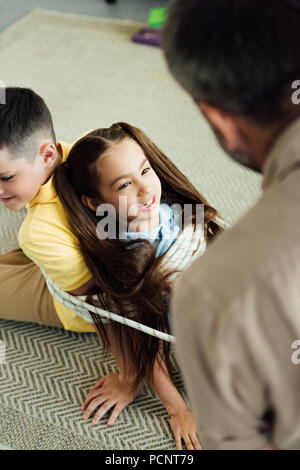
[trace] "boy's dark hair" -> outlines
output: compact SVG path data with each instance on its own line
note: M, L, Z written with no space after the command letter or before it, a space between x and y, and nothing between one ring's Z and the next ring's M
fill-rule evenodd
M32 90L27 88L13 87L7 87L2 94L5 98L3 104L0 104L0 149L7 147L11 152L13 158L20 158L20 155L29 160L33 160L36 154L36 147L40 138L47 137L56 142L52 119L50 112L43 99Z
M300 107L292 103L292 82L300 78L300 0L170 0L168 15L163 31L164 52L170 69L177 80L192 96L197 103L204 101L224 111L250 119L260 124L265 125L298 115L300 111Z

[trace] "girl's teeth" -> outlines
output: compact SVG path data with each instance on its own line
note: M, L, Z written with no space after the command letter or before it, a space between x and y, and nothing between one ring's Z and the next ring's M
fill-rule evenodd
M151 204L153 200L153 197L150 201L143 205L146 207L150 205L151 205Z

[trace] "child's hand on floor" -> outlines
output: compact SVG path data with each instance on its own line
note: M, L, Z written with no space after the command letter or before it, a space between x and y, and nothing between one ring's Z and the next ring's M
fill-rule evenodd
M182 446L181 441L183 439L185 443L188 450L201 450L201 446L197 434L197 427L195 419L192 412L187 405L185 407L181 408L175 413L170 416L170 423L172 430L174 434L176 445L176 450L182 450Z
M92 423L97 424L100 420L113 406L114 408L106 425L112 426L123 409L129 404L142 392L143 384L142 384L134 391L132 391L131 387L123 381L120 380L120 374L109 374L100 379L92 388L86 398L81 408L84 412L83 415L83 419L88 419L93 412L98 408L99 408L93 418Z

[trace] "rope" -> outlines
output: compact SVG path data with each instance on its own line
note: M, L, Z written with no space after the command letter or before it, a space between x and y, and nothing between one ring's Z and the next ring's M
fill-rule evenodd
M132 320L123 317L112 312L107 311L86 302L60 289L51 279L47 277L43 270L40 270L45 278L50 293L61 303L72 310L73 310L80 316L84 318L84 314L90 318L89 310L112 321L118 322L130 327L140 330L140 331L166 341L173 343L175 343L175 337Z

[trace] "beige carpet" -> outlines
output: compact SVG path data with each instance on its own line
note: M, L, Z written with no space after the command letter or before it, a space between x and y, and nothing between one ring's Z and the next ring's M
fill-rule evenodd
M35 10L0 34L0 78L9 86L24 86L32 88L44 97L52 112L58 139L71 142L88 129L107 126L116 121L124 120L141 128L175 163L229 222L233 223L253 205L260 195L260 177L230 160L217 146L209 128L189 97L175 82L169 74L160 49L132 43L130 38L140 25L129 21L108 20ZM158 398L149 390L125 410L112 428L108 430L104 421L95 427L81 419L80 406L86 393L99 377L117 369L112 357L105 359L96 335L79 334L28 324L0 320L0 339L6 343L6 364L0 365L0 445L16 449L175 449L166 413ZM0 253L17 247L17 231L25 215L25 209L17 213L8 211L0 204ZM176 383L185 397L182 382L178 372Z

